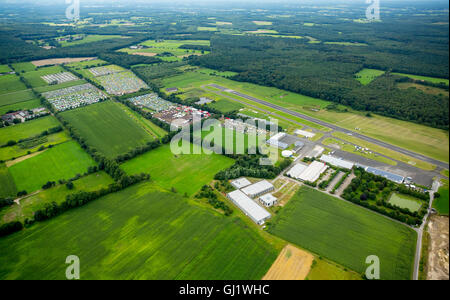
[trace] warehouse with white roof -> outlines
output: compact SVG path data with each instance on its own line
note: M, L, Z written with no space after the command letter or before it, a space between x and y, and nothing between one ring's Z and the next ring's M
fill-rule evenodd
M248 179L244 178L240 178L233 181L231 183L232 186L237 189L241 189L246 187L250 185L251 185L251 183Z
M337 167L351 170L354 166L355 165L353 162L347 161L342 159L327 155L322 155L322 156L320 159L321 161Z
M232 202L248 216L258 225L262 225L271 217L270 213L260 206L253 200L251 199L240 190L236 190L236 191L229 193L227 196Z
M325 163L317 161L314 161L313 163L308 166L302 164L298 164L291 169L287 174L289 176L296 179L304 181L313 182L314 182L319 179L320 175L326 171L328 167Z
M266 180L264 180L249 186L243 189L242 190L243 193L252 198L255 198L270 192L274 190L275 188L271 183Z
M308 166L303 164L297 164L288 172L287 173L288 176L294 178L299 178L302 173L306 170Z

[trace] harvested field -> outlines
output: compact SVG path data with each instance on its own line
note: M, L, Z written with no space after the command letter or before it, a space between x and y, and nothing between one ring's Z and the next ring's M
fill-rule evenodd
M79 62L84 61L93 60L97 58L95 57L86 57L82 58L64 58L50 59L38 60L30 62L35 66L38 67L52 65L57 65L62 64Z
M287 245L281 252L277 259L271 267L268 272L263 278L263 280L304 280L307 276L311 268L312 264L314 260L314 256L291 245Z

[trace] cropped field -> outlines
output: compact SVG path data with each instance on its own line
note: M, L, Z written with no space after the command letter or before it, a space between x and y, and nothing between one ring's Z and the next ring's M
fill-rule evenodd
M26 72L23 76L31 85L34 88L38 87L47 86L49 85L45 80L41 78L42 76L64 72L63 68L59 66L53 66L49 67L45 67L41 68L36 71L34 71Z
M69 141L49 149L38 155L13 165L9 170L19 191L33 192L40 189L43 185L49 181L57 181L61 179L68 180L76 175L85 173L89 167L95 165L93 159L74 141Z
M17 193L17 190L13 179L7 168L4 163L0 163L0 198L13 197L15 197Z
M433 206L440 214L445 215L449 215L449 180L447 179L442 179L441 182L442 184L439 190L440 197L434 201Z
M449 79L438 78L423 76L409 74L399 73L393 73L391 74L405 77L408 77L415 80L421 81L425 81L433 83L440 84L442 83L448 86L449 84Z
M12 66L17 73L20 73L34 71L37 69L35 65L34 65L30 62L24 62L22 63L16 63L12 64Z
M37 224L31 228L0 240L0 279L65 279L66 257L70 254L76 254L81 260L81 279L163 279L218 280L249 279L258 280L266 273L277 256L278 251L261 237L254 229L239 219L215 214L211 211L188 203L186 199L179 196L157 190L150 184L144 183L94 201L85 206L68 212L48 222ZM35 255L28 255L31 251Z
M70 191L65 185L60 185L20 200L20 205L16 204L2 209L0 209L0 225L7 222L18 221L24 222L26 218L32 218L34 213L38 210L44 208L45 204L54 202L59 204L65 201L67 195L76 193L82 191L90 192L99 190L103 188L107 188L109 184L114 182L110 176L103 172L92 174L77 180L73 182L75 187Z
M391 197L389 201L390 204L397 206L401 208L406 208L413 212L419 211L423 204L420 200L406 195L396 194L394 193Z
M364 69L359 72L355 74L355 77L361 84L366 85L385 73L385 71L378 70L374 69Z
M139 146L143 146L148 142L154 140L143 128L127 115L117 104L110 101L100 103L91 105L78 109L65 112L60 115L73 126L86 140L88 144L95 148L109 158L114 158L131 150Z
M22 91L18 91L5 94L2 94L0 98L0 109L1 109L5 106L24 102L25 101L29 101L36 97L34 95L31 90L20 90Z
M222 170L227 168L234 164L233 160L217 154L212 155L200 154L202 155L188 154L173 155L169 145L165 145L161 147L146 153L123 164L122 169L128 174L149 173L155 183L168 190L174 187L178 193L192 195L198 191L204 185L210 183L213 179L215 174ZM198 145L193 147L198 149Z
M25 90L27 89L25 85L21 82L19 77L15 75L5 75L0 77L0 95L4 94L8 94L14 92Z
M37 135L48 129L55 127L60 126L60 124L57 119L52 116L48 116L46 117L40 118L15 125L7 127L0 128L0 145L3 145L12 140L17 141L26 138L32 137Z
M369 211L307 187L303 187L274 218L269 231L292 243L345 266L360 273L364 273L367 267L365 263L367 256L376 255L380 258L381 266L381 279L388 280L392 279L405 280L411 279L412 275L417 235L412 229Z

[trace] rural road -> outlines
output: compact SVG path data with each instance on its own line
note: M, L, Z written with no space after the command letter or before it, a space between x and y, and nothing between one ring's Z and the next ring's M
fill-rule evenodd
M350 134L355 137L366 141L389 149L412 157L438 166L442 168L448 169L450 164L434 159L430 158L420 154L395 146L381 141L352 131L317 119L285 108L260 99L234 91L222 86L214 84L208 85L224 92L230 93L242 98L258 103L283 112L291 115L332 129L346 134ZM239 102L241 102L237 99L232 99Z
M439 181L434 181L430 195L430 200L428 212L425 216L422 223L421 227L417 229L418 237L416 249L413 278L415 280L419 280L420 264L422 248L422 243L424 230L431 212L433 204L434 198L434 193L438 192L440 185Z

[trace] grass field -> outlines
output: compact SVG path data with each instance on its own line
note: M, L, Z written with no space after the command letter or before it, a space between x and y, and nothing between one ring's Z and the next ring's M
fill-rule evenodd
M20 90L22 91L9 92L5 94L2 94L0 98L0 107L2 107L8 105L19 103L26 101L32 100L35 96L31 90Z
M221 155L209 155L203 154L199 155L191 154L173 155L169 144L146 153L123 164L122 169L128 174L149 173L155 183L168 190L174 187L178 193L192 195L198 191L204 185L210 183L213 179L215 174L222 170L227 168L234 164L233 160Z
M87 67L93 67L101 65L106 65L110 63L100 59L93 59L95 60L90 60L79 62L78 62L67 64L67 67L72 68L79 69Z
M0 77L0 95L7 94L19 91L22 91L27 89L25 85L21 82L19 77L15 75L5 75ZM0 101L0 103L2 102L4 101Z
M124 48L118 51L126 52L130 54L135 53L149 53L160 54L166 52L170 52L173 56L160 58L166 61L175 61L186 55L190 55L194 54L197 55L201 55L202 51L197 50L185 49L180 49L179 47L186 44L193 45L206 46L210 46L210 40L165 40L162 42L157 42L154 40L148 40L140 44L150 48L140 49L134 49ZM208 54L210 51L204 51L204 54Z
M8 169L5 165L4 163L0 163L0 198L13 197L13 198L17 195L17 190L13 179Z
M221 99L221 100L214 102L215 103L208 104L208 106L218 110L223 113L228 113L233 111L237 111L245 107L242 104L225 99Z
M316 257L312 267L306 279L307 280L363 280L360 274L345 269L333 263L320 258Z
M374 69L368 69L366 68L355 74L355 77L361 84L366 85L385 73L385 71L378 70Z
M45 146L43 147L47 147L50 145L56 145L70 140L69 135L65 132L60 132L44 137L42 143L30 146L26 145L17 145L9 147L4 147L0 148L0 160L6 161L24 156L28 154L28 152L33 153L38 151L40 147Z
M60 66L52 66L48 67L45 67L41 68L36 71L34 71L26 72L23 76L31 85L34 88L46 86L50 85L46 81L40 77L42 77L42 76L60 73L66 71Z
M307 187L303 187L275 217L268 231L304 248L343 265L360 273L364 273L367 267L365 263L366 258L371 255L376 255L380 258L381 266L381 279L387 280L394 279L411 279L412 275L417 235L412 229L369 211Z
M55 127L60 126L60 124L57 119L52 116L48 116L25 122L20 124L2 128L0 128L0 145L3 145L12 140L17 141L26 138L32 137L37 135L48 129Z
M165 136L167 133L166 131L145 118L137 112L134 111L126 106L122 104L118 104L123 110L125 112L137 123L140 124L143 129L152 136L156 139L159 139Z
M77 255L81 262L81 279L176 279L205 280L260 279L265 274L277 257L278 251L268 243L252 228L247 226L239 219L215 214L211 211L189 203L179 196L157 190L152 185L145 183L105 197L90 203L84 207L70 211L48 222L38 224L26 230L8 237L0 239L0 279L65 279L65 260L68 255Z
M0 209L0 225L7 222L18 221L24 222L25 218L32 218L34 213L38 210L44 208L45 204L54 202L59 204L65 201L67 195L76 193L82 191L90 192L99 190L103 188L107 188L109 184L114 182L110 176L103 172L92 174L77 180L73 182L75 187L70 191L65 185L60 185L20 200L20 205L16 204L2 209Z
M83 38L84 39L73 41L66 41L60 42L61 47L66 47L80 45L95 42L111 39L114 39L123 38L122 36L118 35L88 35Z
M407 89L411 88L422 91L423 92L427 94L442 96L449 97L449 92L450 91L439 88L428 86L421 84L407 82L403 83L400 83L396 86L400 89Z
M57 181L61 179L68 180L78 174L82 174L87 172L88 167L96 165L93 159L74 141L70 141L56 146L36 156L29 158L10 167L9 170L19 191L25 190L29 193L40 189L43 185L49 181Z
M326 109L330 102L293 93L274 88L260 86L248 83L236 82L225 78L210 76L193 72L186 72L184 74L164 79L162 82L165 87L177 87L186 90L193 88L197 88L210 83L214 83L239 91L243 93L304 114L339 126L350 130L354 130L358 127L360 133L379 140L416 152L445 162L449 162L449 135L448 131L433 128L413 123L375 115L368 117L362 112L353 111L351 108L342 106L341 108L347 108L350 112L338 112ZM276 113L282 116L295 120L295 118L277 111ZM301 120L297 120L306 125L312 125ZM274 111L266 106L258 106L263 107L267 110ZM321 130L325 130L315 127L313 123L312 127Z
M147 133L142 127L127 115L117 104L109 101L91 105L78 109L65 112L60 115L73 126L86 140L89 145L95 148L109 158L114 158L131 150L139 146L142 146L153 140L152 136Z
M423 204L419 199L405 195L398 194L394 193L391 197L389 201L390 204L397 206L401 208L406 208L410 210L411 212L415 212L419 211Z
M0 65L0 73L7 73L13 71L7 66L9 65Z
M409 74L399 73L393 73L391 74L405 77L408 77L415 80L421 81L425 81L438 84L442 83L448 86L449 84L449 79L436 78L432 77L422 76Z
M7 99L3 98L4 95L1 96L2 100L0 103L0 115L2 115L8 112L8 111L25 110L40 107L41 105L40 100L36 99L33 99L33 96L30 92L31 95L26 95L22 94L22 97L31 98L23 101L18 101L18 98L13 97L12 95L7 97L10 99ZM17 92L17 94L21 94L23 92ZM9 102L3 102L3 100L7 100ZM30 91L25 91L26 94Z
M34 71L38 68L31 63L29 62L24 62L22 63L16 63L12 64L12 66L17 73L20 73Z
M449 215L449 180L447 179L442 179L441 181L442 185L439 190L440 198L436 199L434 203L433 202L433 206L440 214L445 215Z

